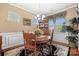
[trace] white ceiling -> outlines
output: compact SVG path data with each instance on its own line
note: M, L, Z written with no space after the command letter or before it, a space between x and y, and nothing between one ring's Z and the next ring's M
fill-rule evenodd
M56 13L59 12L63 11L69 8L71 8L77 5L74 3L11 3L13 4L9 3L12 5L23 9L30 12L31 13L35 15L38 14L44 14L48 16Z

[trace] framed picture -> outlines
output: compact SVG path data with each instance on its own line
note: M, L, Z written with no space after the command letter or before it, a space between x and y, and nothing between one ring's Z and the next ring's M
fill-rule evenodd
M31 19L23 18L23 25L26 26L31 26Z

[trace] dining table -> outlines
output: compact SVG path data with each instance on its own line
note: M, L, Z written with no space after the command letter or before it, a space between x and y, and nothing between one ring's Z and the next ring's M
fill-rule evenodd
M50 40L50 36L44 35L40 35L42 36L36 36L36 44L39 44L46 43Z

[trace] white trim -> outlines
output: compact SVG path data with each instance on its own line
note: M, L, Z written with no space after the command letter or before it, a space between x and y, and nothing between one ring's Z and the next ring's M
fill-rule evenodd
M7 3L10 5L21 9L30 13L34 15L31 11L27 9L27 10L19 6L16 6L16 3Z

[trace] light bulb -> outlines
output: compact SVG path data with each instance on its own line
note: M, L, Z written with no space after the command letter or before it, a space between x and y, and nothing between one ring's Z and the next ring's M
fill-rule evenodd
M41 18L38 18L38 20L41 20Z
M37 14L37 17L40 17L40 14Z
M42 15L42 21L45 17L45 15Z
M37 19L37 16L33 17L36 19Z

